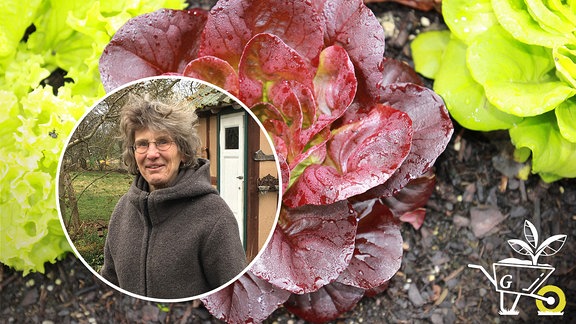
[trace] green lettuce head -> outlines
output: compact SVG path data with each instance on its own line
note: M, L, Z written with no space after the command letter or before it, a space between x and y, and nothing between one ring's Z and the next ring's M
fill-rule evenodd
M443 97L453 118L464 127L477 131L509 130L511 139L516 148L515 156L523 163L531 156L532 172L539 174L543 180L549 182L564 178L576 177L576 111L576 4L576 0L444 0L441 12L450 30L425 32L417 36L411 45L416 70L426 77L435 79L434 90Z
M161 8L182 9L185 4L183 0L113 0L63 1L35 0L29 1L5 0L0 3L0 84L0 153L3 158L0 169L0 262L26 274L32 271L44 272L44 263L54 262L71 250L59 221L56 192L56 181L58 161L66 140L77 121L97 100L105 94L98 71L98 60L104 48L116 30L132 17ZM57 90L49 86L43 86L43 81L56 70L65 70L69 81Z

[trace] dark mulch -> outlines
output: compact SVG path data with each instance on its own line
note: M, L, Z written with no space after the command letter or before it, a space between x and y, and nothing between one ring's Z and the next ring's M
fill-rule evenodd
M515 167L506 155L510 145L506 133L478 133L457 127L448 148L435 164L438 177L436 189L428 204L428 213L423 226L418 232L406 224L403 231L405 252L401 269L391 281L387 291L375 297L362 299L355 309L342 315L335 323L443 323L576 322L576 179L564 180L551 184L543 184L537 176L530 176L526 182L502 174ZM64 260L47 267L46 274L30 274L26 277L4 266L0 267L0 322L66 323L127 322L160 323L219 323L197 302L160 305L127 296L109 288L98 280L71 254ZM559 253L550 257L542 257L541 262L548 263L557 269L545 283L559 286L566 295L567 304L562 317L538 317L534 298L523 296L518 303L519 316L499 316L499 295L486 277L479 270L468 268L467 264L479 264L490 270L492 264L506 258L519 257L507 244L508 239L523 238L523 226L525 219L535 223L542 239L558 233L569 236ZM422 12L393 4L388 3L370 5L387 31L387 55L410 62L409 43L413 35L425 29L444 28L441 18L436 12ZM268 319L267 323L301 323L305 322L280 308ZM479 238L476 215L480 219L488 217L501 220L495 227ZM212 1L200 1L205 5Z

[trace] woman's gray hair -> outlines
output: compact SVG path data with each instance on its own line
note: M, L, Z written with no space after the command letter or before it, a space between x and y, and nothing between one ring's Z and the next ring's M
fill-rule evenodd
M165 132L169 134L176 144L179 151L182 155L183 161L180 168L189 168L196 167L197 163L197 150L201 147L201 142L196 129L198 118L193 108L185 100L177 103L165 102L157 100L153 100L136 95L130 94L126 104L122 108L120 118L120 134L123 144L123 150L122 157L131 174L139 174L133 147L135 140L135 131L140 130L147 129L158 132Z

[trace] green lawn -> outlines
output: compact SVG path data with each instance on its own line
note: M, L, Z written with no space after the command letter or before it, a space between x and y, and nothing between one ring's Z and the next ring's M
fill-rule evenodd
M108 221L117 202L124 193L126 193L133 179L133 175L115 172L95 171L87 171L76 174L72 174L73 184L77 195L79 212L81 221ZM89 185L90 185L83 193L81 192Z
M84 260L91 265L94 270L99 271L103 262L103 250L107 232L106 227L116 204L122 195L127 192L133 179L132 175L115 172L101 171L83 171L85 172L73 173L71 176L77 197L81 226L72 237L74 245Z

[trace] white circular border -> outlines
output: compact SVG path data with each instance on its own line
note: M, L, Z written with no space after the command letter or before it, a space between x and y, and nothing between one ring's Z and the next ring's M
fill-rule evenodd
M77 122L67 139L59 159L56 178L57 183L56 188L56 204L61 225L68 242L72 248L77 258L99 279L104 282L109 286L120 292L136 298L159 303L169 303L184 302L204 298L225 288L237 280L247 272L258 259L266 248L274 233L279 217L281 207L283 187L282 186L282 175L277 153L274 144L266 130L260 121L248 107L237 98L221 88L205 81L189 77L181 76L171 76L155 76L136 80L125 84L115 89L108 93L89 108ZM217 288L202 294L190 297L171 299L156 298L139 295L124 289L108 281L92 268L80 254L76 248L68 233L60 207L59 198L59 194L60 172L66 151L66 147L69 143L77 128L82 122L100 103L113 94L121 90L152 79L174 79L187 80L205 85L213 88L225 94L231 98L243 108L259 126L261 131L265 136L273 152L275 159L276 168L278 173L279 184L278 199L275 218L270 232L261 249L247 267L231 280Z

